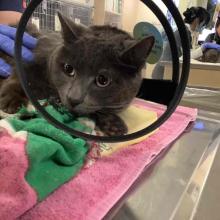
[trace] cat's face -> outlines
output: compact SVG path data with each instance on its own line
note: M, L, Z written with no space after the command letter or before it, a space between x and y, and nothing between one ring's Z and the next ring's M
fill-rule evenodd
M141 71L145 63L145 61L154 43L153 37L146 38L138 42L124 32L110 27L93 27L89 28L79 27L70 20L60 15L59 16L62 28L63 45L57 48L51 57L49 65L50 79L57 91L63 104L72 112L82 114L93 113L97 111L118 111L128 106L137 93L139 89L142 80Z

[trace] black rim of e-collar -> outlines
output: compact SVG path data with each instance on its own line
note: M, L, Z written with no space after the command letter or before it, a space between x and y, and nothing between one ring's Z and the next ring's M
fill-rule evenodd
M47 121L56 127L63 130L69 134L78 137L92 141L111 143L127 141L138 138L147 134L153 131L163 124L172 114L174 112L180 101L184 92L188 79L189 72L190 66L190 48L187 31L186 30L185 25L178 10L172 0L162 0L170 12L174 19L178 29L181 39L183 57L183 61L181 77L178 85L176 89L175 93L166 110L161 117L157 119L154 123L143 129L134 133L121 136L114 136L110 137L106 136L100 136L87 134L70 128L66 126L58 121L47 112L40 104L33 94L27 80L22 61L22 40L25 30L27 23L35 9L43 0L32 0L23 14L20 20L17 30L15 46L15 56L19 79L26 94L34 106L42 115ZM173 81L178 82L179 78L179 60L177 54L177 48L175 38L171 27L165 16L154 2L150 0L141 0L157 17L160 21L168 37L170 44L172 54L173 64Z

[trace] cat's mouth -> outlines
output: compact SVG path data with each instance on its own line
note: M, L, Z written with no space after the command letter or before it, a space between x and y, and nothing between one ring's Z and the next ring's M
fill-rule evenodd
M126 102L110 105L89 105L84 102L80 103L76 105L71 104L68 102L63 102L60 98L56 97L56 99L54 99L50 102L54 105L60 107L62 106L67 108L72 114L77 115L86 115L91 114L96 112L109 113L116 113L121 111L129 106L130 102Z
M125 104L113 105L110 106L106 105L105 106L99 105L93 106L89 106L85 104L79 104L73 108L69 108L69 109L73 114L84 115L90 114L98 112L107 113L115 113L120 112L124 109L128 107L129 104Z

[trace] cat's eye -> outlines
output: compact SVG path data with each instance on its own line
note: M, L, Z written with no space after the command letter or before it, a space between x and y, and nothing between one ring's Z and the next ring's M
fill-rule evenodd
M97 76L96 79L96 85L99 87L107 87L111 82L111 78L108 76L101 74Z
M74 76L75 75L75 71L73 67L74 66L70 66L72 65L66 63L66 64L63 65L63 69L64 73L68 75L69 76Z

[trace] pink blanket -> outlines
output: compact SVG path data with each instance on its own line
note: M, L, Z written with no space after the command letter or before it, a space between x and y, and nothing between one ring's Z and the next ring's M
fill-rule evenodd
M136 145L130 146L107 157L103 157L97 160L92 166L83 168L77 176L67 183L62 186L42 202L30 209L34 205L36 198L34 191L24 181L24 176L27 166L26 162L19 163L20 158L25 158L25 152L21 151L14 156L14 162L18 168L16 168L17 176L15 182L16 185L20 180L20 185L13 188L13 183L9 188L9 193L15 193L17 200L7 204L12 204L8 208L9 212L13 212L12 208L17 207L22 215L17 219L24 220L75 220L93 220L102 219L113 206L130 187L148 164L165 148L179 136L186 128L190 122L196 120L197 110L183 107L179 107L169 120L164 124L160 128L157 132L144 141ZM150 104L137 100L136 105L145 105L147 109L156 111L159 115L164 111L163 107ZM4 178L2 173L0 171L0 179ZM6 220L11 218L6 215ZM16 141L13 146L16 148ZM18 203L15 206L14 202Z

